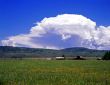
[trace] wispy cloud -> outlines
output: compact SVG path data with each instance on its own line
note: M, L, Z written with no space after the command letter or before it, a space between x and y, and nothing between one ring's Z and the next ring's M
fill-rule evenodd
M8 37L8 39L0 41L2 42L2 45L13 46L23 46L37 48L45 48L58 49L70 47L82 47L102 49L110 49L110 26L106 27L105 26L101 26L97 27L95 22L81 15L73 14L63 14L55 17L45 18L40 22L37 23L36 26L35 26L31 28L29 33L27 34L22 34L14 36Z

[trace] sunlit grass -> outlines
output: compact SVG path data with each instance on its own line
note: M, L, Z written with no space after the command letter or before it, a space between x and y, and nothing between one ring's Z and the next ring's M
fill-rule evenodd
M0 60L0 85L110 85L110 61L92 61L87 60L81 61L59 60L56 61L56 60L49 61L45 60Z

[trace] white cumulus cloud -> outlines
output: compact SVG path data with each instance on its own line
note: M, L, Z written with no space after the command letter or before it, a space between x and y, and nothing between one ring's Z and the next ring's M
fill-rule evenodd
M14 36L7 37L9 38L1 41L2 45L11 46L19 46L37 48L43 48L58 49L72 47L83 47L97 49L110 49L110 26L106 27L105 26L101 26L97 27L95 22L88 18L81 15L73 14L63 14L55 17L45 18L40 22L37 23L36 26L32 27L29 32L28 34L22 34Z

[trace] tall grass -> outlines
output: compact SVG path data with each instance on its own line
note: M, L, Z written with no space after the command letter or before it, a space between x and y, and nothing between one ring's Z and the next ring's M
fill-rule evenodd
M61 60L54 60L50 61L46 60L0 60L0 85L110 85L110 61L92 61L87 60L83 61Z

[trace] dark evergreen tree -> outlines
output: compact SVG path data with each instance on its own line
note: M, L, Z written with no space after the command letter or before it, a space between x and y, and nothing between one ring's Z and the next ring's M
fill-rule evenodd
M65 60L65 55L63 55L61 56L64 57Z
M102 60L110 60L110 51L108 52L106 52L104 56L103 55Z

